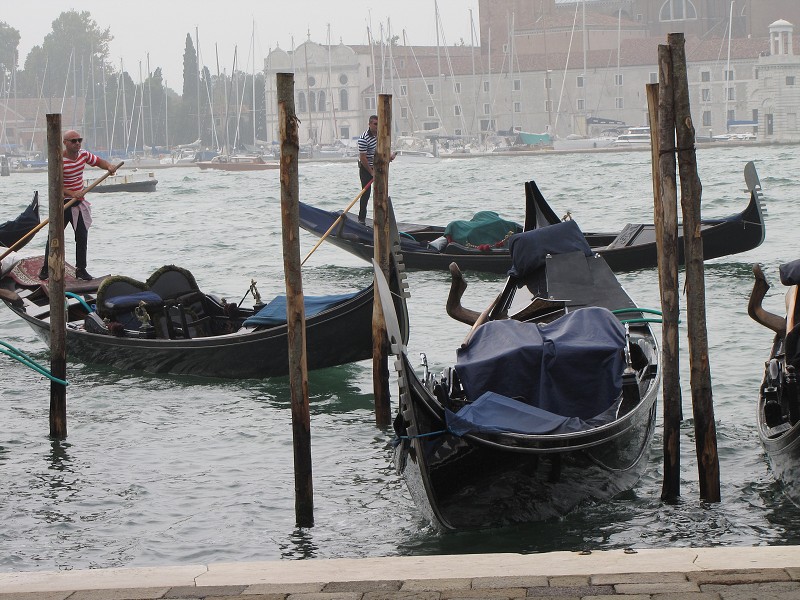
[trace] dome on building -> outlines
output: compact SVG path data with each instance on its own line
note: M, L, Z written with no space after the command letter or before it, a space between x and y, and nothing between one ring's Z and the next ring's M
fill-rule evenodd
M279 47L270 51L265 61L267 68L272 70L287 69L291 69L292 65L291 58L287 52Z
M779 19L769 25L770 30L771 29L776 28L793 28L793 24L785 20L781 19Z

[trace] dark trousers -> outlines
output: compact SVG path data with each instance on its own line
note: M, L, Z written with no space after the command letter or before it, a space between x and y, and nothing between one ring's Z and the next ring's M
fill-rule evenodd
M371 193L371 185L360 198L360 207L358 217L359 221L364 221L366 218L368 205ZM359 173L362 189L374 178L365 167L359 161Z
M81 269L85 269L87 265L88 229L84 222L82 214L78 211L77 223L72 223L72 206L64 211L64 225L66 230L67 225L71 223L75 232L76 252L76 268ZM48 236L45 251L44 265L48 264L50 241Z

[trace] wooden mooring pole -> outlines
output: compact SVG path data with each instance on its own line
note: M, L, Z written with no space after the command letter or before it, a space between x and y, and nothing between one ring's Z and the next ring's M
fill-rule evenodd
M310 422L306 350L306 339L299 239L299 200L298 157L299 147L298 124L294 103L294 76L290 73L277 73L277 92L281 146L280 163L281 207L284 267L286 287L289 366L294 457L296 522L298 526L306 527L314 525Z
M46 114L48 157L48 205L50 218L48 233L50 241L49 254L43 258L49 266L48 293L50 301L50 337L51 375L66 382L66 322L65 293L64 210L61 114ZM50 408L49 415L50 437L60 440L67 438L66 385L51 380L50 389Z
M391 104L392 96L388 94L380 94L378 104L378 136L376 152L374 159L373 204L374 258L387 280L389 276L390 246L390 238L388 208L388 176L391 157ZM388 427L391 422L388 363L389 345L384 317L377 287L375 291L372 326L373 362L373 387L376 424L380 427Z
M680 494L680 426L682 419L682 401L679 368L679 311L677 194L673 112L673 102L671 57L668 46L660 45L659 50L659 84L647 85L647 92L651 131L651 143L654 196L654 219L658 252L658 266L660 297L662 312L662 387L664 427L663 452L664 467L661 498L666 502L676 502Z
M670 33L668 39L672 62L678 166L680 174L684 248L686 271L687 311L691 390L701 499L710 502L720 502L720 478L707 338L703 251L700 208L702 187L697 171L695 143L695 130L691 119L685 49L685 39L683 33Z

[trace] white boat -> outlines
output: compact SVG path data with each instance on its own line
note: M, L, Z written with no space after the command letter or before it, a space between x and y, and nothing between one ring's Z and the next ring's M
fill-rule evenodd
M614 142L614 147L645 147L649 146L651 141L650 132L650 127L646 126L640 127L629 127L625 133L619 135Z
M396 150L396 160L403 162L432 163L439 162L441 158L428 151L405 149Z
M107 177L91 191L99 193L122 192L150 192L155 190L158 181L155 177L154 172L150 171L144 172L134 169L133 171L123 174L114 174ZM97 179L86 179L84 183L85 187L90 185Z
M585 150L603 148L607 148L613 146L617 140L617 137L612 136L585 137L572 134L563 139L559 138L553 141L553 147L555 151L581 150Z

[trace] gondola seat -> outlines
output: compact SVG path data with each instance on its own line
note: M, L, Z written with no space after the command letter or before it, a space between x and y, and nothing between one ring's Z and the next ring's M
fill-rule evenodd
M147 288L146 284L131 278L120 276L113 276L105 279L98 288L96 299L96 309L99 317L105 320L121 323L126 330L138 330L142 323L136 315L135 310L143 302L148 314L151 318L163 309L163 301L161 297Z
M207 308L206 296L201 292L193 275L186 269L173 265L165 265L153 273L146 282L148 289L156 293L163 299L164 309L160 317L161 325L169 338L187 338L204 337L212 334L212 323Z

